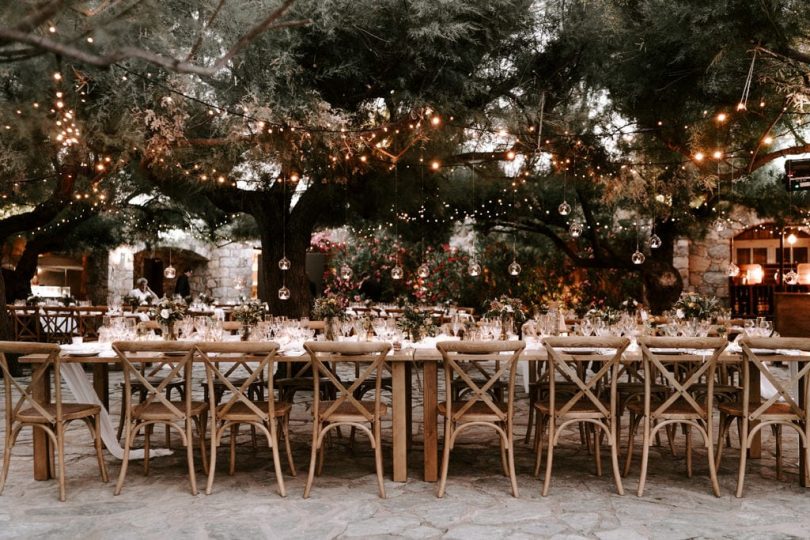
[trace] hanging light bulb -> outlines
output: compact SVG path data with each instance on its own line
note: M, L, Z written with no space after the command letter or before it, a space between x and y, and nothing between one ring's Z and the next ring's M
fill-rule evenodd
M793 245L797 242L797 237L794 233L790 233L787 237L786 240L788 244Z
M658 235L653 233L650 237L649 240L649 245L651 249L656 249L660 248L662 244L662 240L661 239Z
M278 291L278 298L281 300L285 301L290 299L291 295L290 289L285 286L282 286Z
M352 278L353 274L353 270L349 265L344 263L344 264L340 266L339 271L340 278L343 280L348 280Z
M515 276L519 275L521 271L521 267L519 263L516 262L518 261L513 260L511 264L508 267L508 272L511 276Z
M798 284L798 280L799 276L795 270L792 269L784 274L784 283L788 285L794 285Z
M573 221L569 227L569 233L571 237L576 238L580 237L583 231L583 227L581 223L577 221Z
M174 279L176 276L176 270L170 263L170 266L167 266L164 270L163 274L166 279Z
M291 262L290 261L285 255L283 258L279 260L278 265L279 269L283 271L285 271L289 270L291 266Z
M423 278L427 278L430 274L430 270L429 266L425 263L422 263L417 269L417 273L418 277Z
M632 254L631 259L633 263L634 264L639 265L643 264L646 258L644 254L640 251L638 249Z
M476 277L480 275L482 270L481 265L477 262L478 261L474 259L469 262L468 269L468 274L472 277Z
M397 265L392 268L391 273L391 278L395 280L399 280L403 278L404 274L402 267L400 267L398 263Z
M560 215L565 216L569 215L570 214L572 209L570 204L565 201L563 201L558 207L558 211Z
M728 264L727 269L727 276L733 278L738 276L740 272L740 269L733 261Z

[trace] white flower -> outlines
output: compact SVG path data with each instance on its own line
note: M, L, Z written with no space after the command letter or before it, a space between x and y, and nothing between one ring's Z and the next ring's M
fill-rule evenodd
M676 317L680 319L683 319L685 316L684 310L678 309L676 311Z
M163 319L169 319L170 317L170 313L168 309L162 309L160 312L160 317Z

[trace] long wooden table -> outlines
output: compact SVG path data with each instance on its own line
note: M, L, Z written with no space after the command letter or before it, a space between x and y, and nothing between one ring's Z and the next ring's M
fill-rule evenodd
M413 367L422 366L423 414L423 479L430 482L437 481L439 465L438 401L438 369L441 362L441 356L436 349L410 349L391 352L387 359L392 373L392 447L393 481L406 482L408 477L408 452L411 439L412 414L411 397ZM63 361L78 362L92 366L93 384L98 396L109 410L109 365L118 363L119 359L112 357L80 357L64 356ZM33 439L34 451L34 477L38 480L45 480L49 478L50 451L47 436L40 430L35 430ZM527 350L520 356L520 361L544 362L547 358L544 350ZM34 389L34 398L45 402L50 400L47 378L43 378L41 385ZM761 454L761 440L758 434L748 455L752 458L759 458ZM276 357L276 362L298 362L305 360L305 356L288 356L280 355ZM626 352L624 359L628 364L640 361L640 352ZM727 353L721 356L721 362L739 362L739 355ZM36 355L21 357L20 362L34 363L42 359ZM752 385L759 385L759 370L752 370ZM600 356L595 355L593 360L598 360Z

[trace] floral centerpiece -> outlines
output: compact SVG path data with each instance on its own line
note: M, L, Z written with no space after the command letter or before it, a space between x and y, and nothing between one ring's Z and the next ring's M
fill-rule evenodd
M506 339L509 331L515 324L519 328L526 320L526 312L521 300L517 298L512 298L502 294L499 298L489 301L489 308L484 315L489 318L498 318L501 322L501 339Z
M177 300L164 297L158 301L158 303L152 306L149 311L149 317L159 323L165 339L173 339L175 335L174 328L174 323L181 320L185 317L187 306L182 300Z
M44 303L44 299L41 297L37 295L30 295L25 299L26 306L36 306L40 304Z
M397 320L396 324L399 329L408 334L411 341L415 342L420 340L426 336L434 336L436 331L436 326L430 312L422 310L417 306L401 298L396 302L402 310L402 314Z
M241 323L242 334L241 335L243 341L247 340L249 336L251 326L255 325L264 319L267 312L266 304L262 303L255 299L248 299L241 297L239 305L234 308L232 314L233 319Z
M624 312L611 307L602 305L604 306L594 307L586 312L585 316L594 319L602 320L606 325L613 325L619 322Z
M638 311L640 304L636 300L632 298L628 298L622 302L619 306L621 310L630 314L634 314Z
M337 334L335 326L337 322L346 320L347 316L345 311L348 306L348 299L340 294L330 293L316 299L312 311L312 318L316 320L323 320L325 323L325 333L327 340L333 341Z
M126 294L128 295L123 296L122 300L122 304L130 307L133 312L141 304L138 298L132 295Z
M197 302L202 305L209 306L213 305L215 301L214 297L205 293L201 293L197 298Z
M676 311L676 316L681 319L690 319L709 320L717 316L721 311L720 301L715 296L706 296L692 292L683 292L673 306Z

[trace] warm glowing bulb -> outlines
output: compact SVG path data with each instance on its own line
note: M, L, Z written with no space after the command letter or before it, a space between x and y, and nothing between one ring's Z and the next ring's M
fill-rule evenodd
M788 244L793 245L796 243L797 239L796 235L793 233L791 233L787 238L787 240Z
M50 26L49 28L49 32L51 33L55 33L56 31L56 27L54 26Z
M740 102L737 106L737 111L743 111L747 109L746 105L744 102Z
M59 72L55 73L54 72L53 78L58 81L62 79L62 77L61 73L57 73Z
M436 116L435 116L431 118L431 123L433 126L437 126L439 125L441 121L440 117Z
M512 160L514 160L515 156L515 152L513 151L508 151L506 155L506 158L511 161Z
M723 157L723 153L721 151L717 150L713 152L713 158L716 159L720 159Z
M727 115L724 113L719 113L717 116L718 123L719 122L725 122L727 119Z
M773 139L771 136L767 136L763 139L763 143L766 145L769 145L773 143Z
M702 161L704 158L705 157L703 153L702 152L698 152L694 155L694 159L697 161Z
M88 37L87 40L88 43L92 44L94 41L95 40L91 37Z
M437 161L433 161L431 164L431 168L434 170L438 170L440 167L440 163Z

